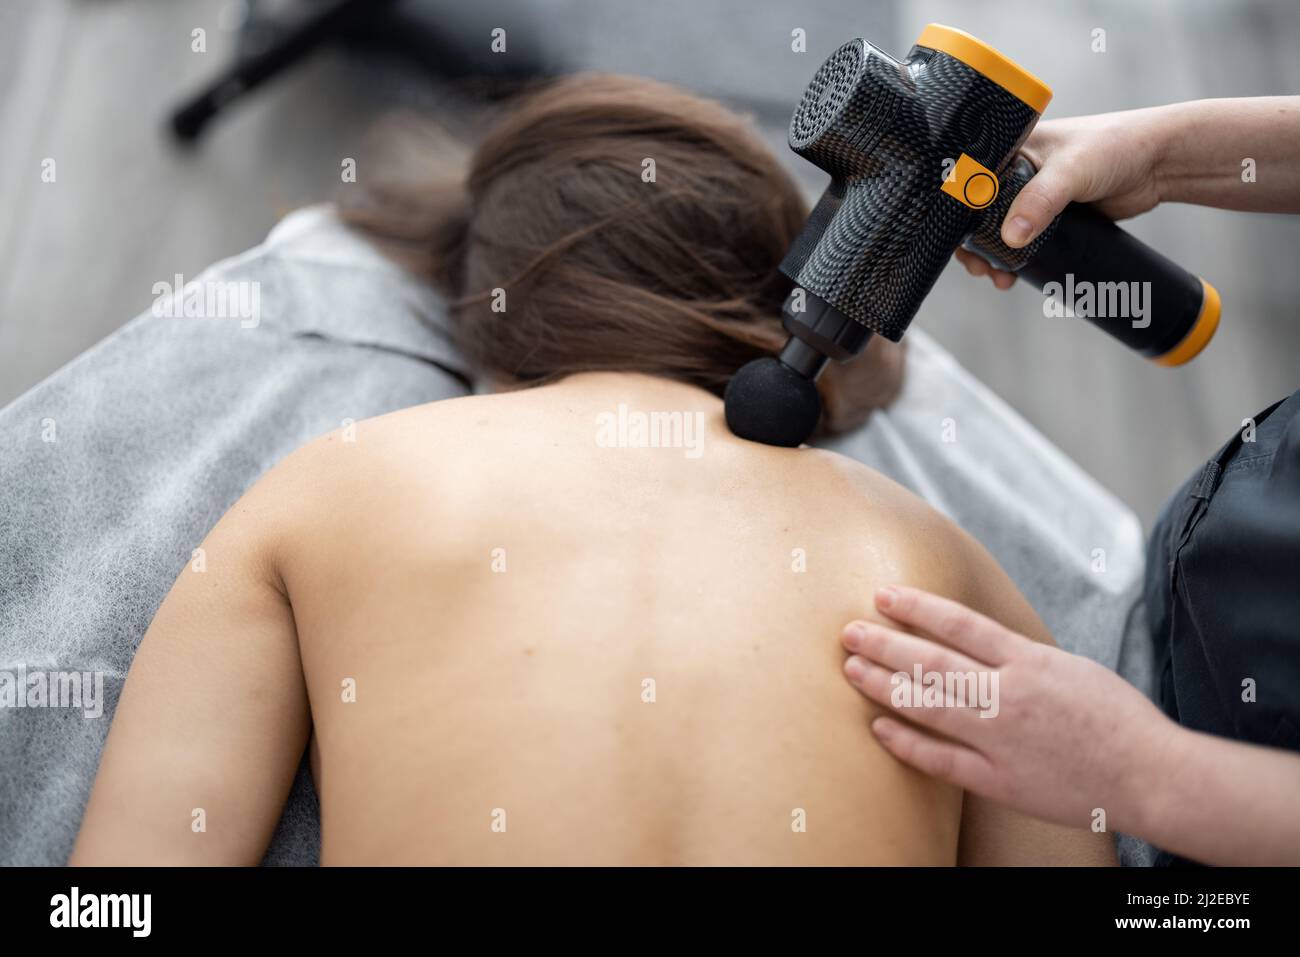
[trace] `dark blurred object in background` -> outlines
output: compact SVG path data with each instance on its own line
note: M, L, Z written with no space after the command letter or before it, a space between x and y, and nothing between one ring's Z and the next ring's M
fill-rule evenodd
M291 67L325 44L342 43L385 54L403 55L439 79L475 78L484 81L483 92L490 96L507 95L528 79L557 72L560 65L545 55L540 33L530 5L518 0L477 0L472 5L456 0L314 0L290 4L294 9L282 11L283 4L247 0L235 60L204 90L187 101L170 116L172 133L184 144L196 141L210 121L237 100ZM509 56L493 50L494 30L505 31L501 39Z

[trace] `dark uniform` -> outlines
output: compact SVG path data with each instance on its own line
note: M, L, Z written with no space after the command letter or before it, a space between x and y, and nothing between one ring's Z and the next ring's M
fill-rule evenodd
M1300 396L1300 391L1257 415L1253 443L1238 433L1167 504L1152 534L1147 563L1146 598L1156 652L1159 703L1169 716L1189 729L1266 746L1300 751ZM1162 851L1156 858L1156 865L1192 863Z

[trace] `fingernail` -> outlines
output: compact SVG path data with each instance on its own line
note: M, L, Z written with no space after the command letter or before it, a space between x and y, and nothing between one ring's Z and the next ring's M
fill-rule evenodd
M871 724L872 731L878 737L884 738L888 736L890 732L890 724L885 718L876 718Z
M851 650L857 651L865 632L864 623L859 621L855 621L848 624L843 631L842 636L844 644Z
M897 591L892 587L885 586L877 590L875 599L877 607L883 610L892 606L897 596Z
M860 682L866 674L867 669L864 660L856 656L852 656L845 661L844 670L850 680L856 683Z
M1005 226L1005 238L1009 244L1022 244L1028 239L1033 227L1031 222L1023 216L1016 215Z

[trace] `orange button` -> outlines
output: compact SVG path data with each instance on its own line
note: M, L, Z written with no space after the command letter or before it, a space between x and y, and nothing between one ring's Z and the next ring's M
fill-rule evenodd
M964 196L971 205L978 207L983 207L989 204L996 197L997 191L997 182L991 175L984 173L978 173L967 179L964 190Z
M973 209L982 209L990 205L997 197L999 190L999 183L994 173L966 154L962 152L948 177L942 183L941 190L965 205Z

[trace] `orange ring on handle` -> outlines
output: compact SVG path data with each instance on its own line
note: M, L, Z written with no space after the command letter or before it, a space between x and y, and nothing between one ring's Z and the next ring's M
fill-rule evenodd
M1218 328L1221 310L1220 296L1215 288L1202 278L1203 298L1197 318L1189 331L1180 342L1167 352L1152 359L1157 364L1168 367L1183 365L1201 352L1213 337Z

